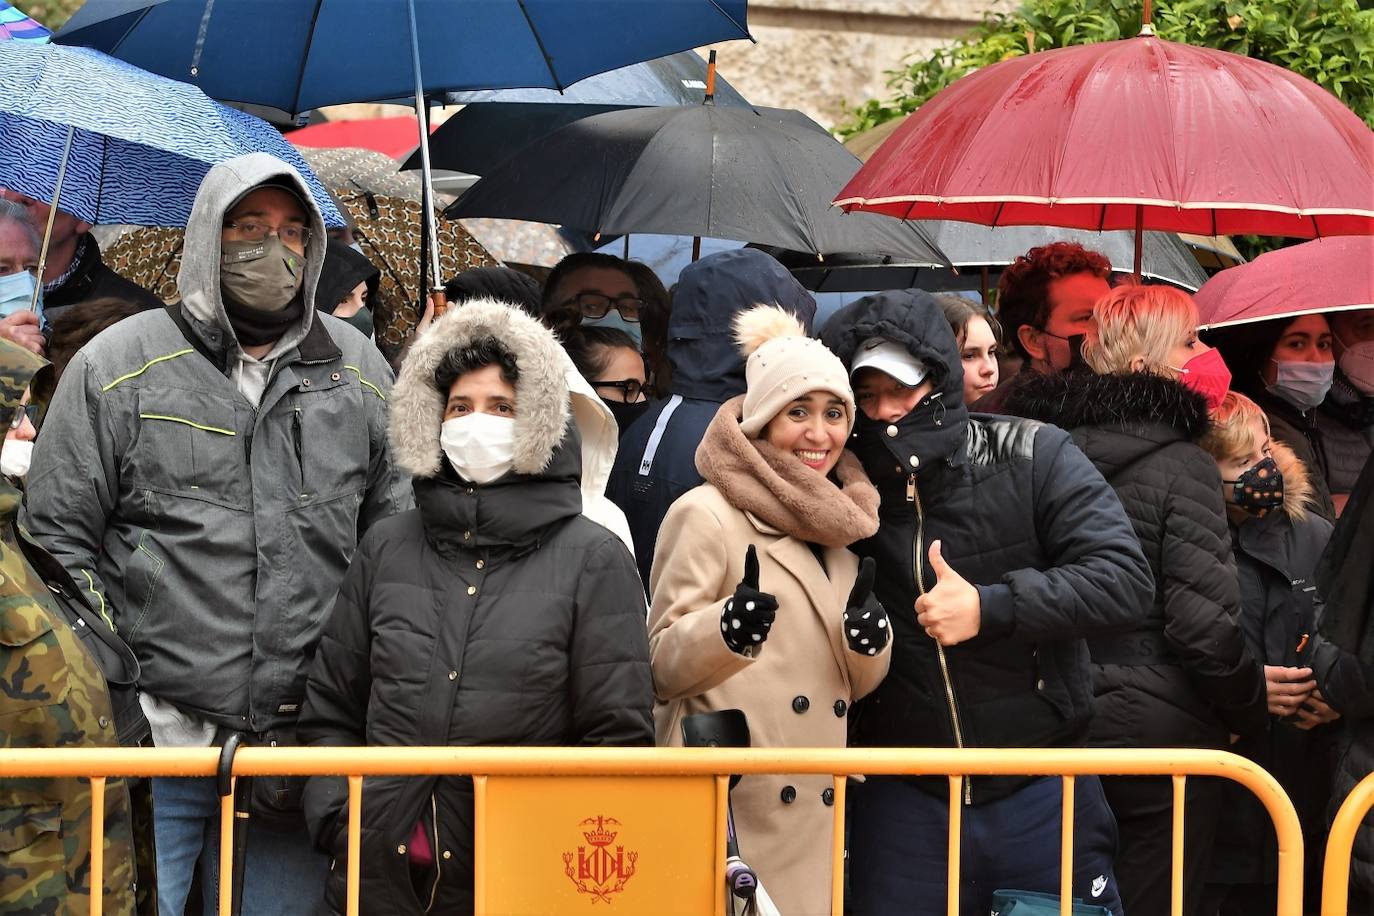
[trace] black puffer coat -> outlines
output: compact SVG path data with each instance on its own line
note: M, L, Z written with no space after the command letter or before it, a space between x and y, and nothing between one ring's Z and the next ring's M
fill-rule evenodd
M863 746L1063 747L1081 745L1086 737L1092 697L1085 636L1135 626L1153 594L1153 583L1136 538L1115 494L1062 430L1033 422L967 413L962 403L962 374L956 341L934 300L921 291L896 291L863 298L838 312L827 324L822 340L848 365L863 342L876 335L901 343L931 370L937 390L895 425L880 424L860 415L852 445L881 494L880 531L851 549L878 562L876 597L890 610L895 642L890 672L878 689L858 705L852 739ZM982 631L971 641L944 650L950 682L946 685L934 642L921 630L912 607L919 593L936 585L926 554L936 538L949 565L980 591ZM1027 782L1023 779L973 779L970 796L974 804L1001 798ZM943 795L949 784L940 779L920 783Z
M1311 663L1319 686L1330 705L1344 716L1345 728L1341 737L1334 777L1330 817L1352 789L1374 770L1374 565L1369 562L1374 553L1374 457L1368 458L1320 563L1316 579L1327 606L1318 624L1320 633ZM1368 893L1374 892L1374 831L1367 819L1356 835L1351 866L1351 878Z
M315 657L298 731L303 743L335 746L652 745L652 698L643 595L633 560L620 538L580 515L580 444L570 422L556 340L533 319L507 306L475 300L441 318L410 352L393 395L392 448L398 463L415 473L416 510L388 518L368 531L350 567ZM370 915L472 912L473 799L470 779L380 777L364 783L360 912ZM490 332L514 351L518 366L515 470L484 486L463 482L436 456L443 403L432 377L440 356ZM316 845L337 860L325 893L329 911L344 912L347 790L342 778L316 778L306 788L306 813ZM436 861L412 880L412 835L421 823Z
M1284 479L1284 505L1262 517L1249 516L1229 507L1234 554L1241 588L1243 628L1250 651L1266 665L1298 667L1310 666L1316 641L1316 622L1321 610L1315 579L1316 566L1332 532L1332 524L1314 513L1307 470L1289 447L1275 440L1272 454ZM1300 731L1291 719L1269 716L1263 733L1244 737L1231 749L1261 765L1277 779L1295 805L1306 837L1315 837L1324 829L1337 724ZM1210 881L1225 884L1274 884L1277 880L1277 847L1269 816L1254 794L1228 780L1223 785L1227 826L1218 832ZM1304 849L1309 860L1320 859L1321 843L1309 842Z
M1059 376L1043 376L1020 388L1010 407L1014 412L1063 426L1115 490L1130 518L1156 581L1151 611L1131 631L1088 641L1094 665L1095 714L1091 743L1098 746L1151 747L1229 747L1229 734L1262 732L1266 714L1264 682L1260 662L1247 650L1240 622L1240 597L1216 463L1196 442L1209 427L1204 399L1174 380L1143 373L1097 375L1085 371Z

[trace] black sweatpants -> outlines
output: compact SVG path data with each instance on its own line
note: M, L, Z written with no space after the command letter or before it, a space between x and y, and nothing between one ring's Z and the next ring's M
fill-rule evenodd
M1101 785L1118 824L1119 844L1114 868L1126 916L1147 916L1170 913L1172 886L1173 785L1170 777L1104 777ZM1203 891L1208 878L1222 795L1218 780L1199 777L1188 777L1185 792L1184 855L1184 916L1201 916Z

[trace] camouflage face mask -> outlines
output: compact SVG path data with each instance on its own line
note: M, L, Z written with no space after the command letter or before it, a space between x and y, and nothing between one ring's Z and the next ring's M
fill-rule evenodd
M269 236L261 241L223 241L221 248L220 284L223 290L234 302L248 308L264 312L282 311L292 300L302 285L305 257L290 249L275 236Z

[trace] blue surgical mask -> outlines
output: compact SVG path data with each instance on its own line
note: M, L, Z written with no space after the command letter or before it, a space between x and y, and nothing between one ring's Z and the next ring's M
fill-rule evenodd
M608 327L623 331L634 340L636 348L642 350L642 332L641 325L637 322L629 322L622 318L617 309L611 308L599 319L584 318L581 323L584 327Z
M1286 360L1274 360L1277 369L1275 382L1267 386L1267 390L1303 411L1315 408L1323 402L1333 383L1335 363Z
M16 273L0 276L0 317L5 317L18 311L29 309L37 283L34 274L24 269ZM42 309L42 295L40 290L36 311L41 317Z

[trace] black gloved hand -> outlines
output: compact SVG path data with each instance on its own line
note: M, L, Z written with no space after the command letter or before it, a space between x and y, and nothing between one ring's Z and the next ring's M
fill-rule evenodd
M778 606L776 598L770 594L759 591L759 568L755 546L749 545L746 555L744 576L733 595L724 606L721 617L721 628L723 639L731 650L746 657L753 657L755 648L761 646L773 624Z
M870 557L862 560L858 575L843 615L844 634L850 650L865 655L875 655L887 645L891 635L890 623L886 611L872 594L876 565L874 559Z

